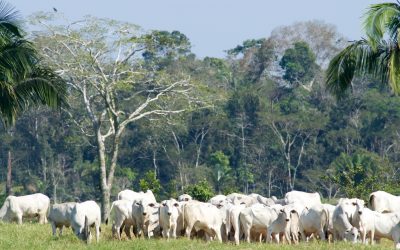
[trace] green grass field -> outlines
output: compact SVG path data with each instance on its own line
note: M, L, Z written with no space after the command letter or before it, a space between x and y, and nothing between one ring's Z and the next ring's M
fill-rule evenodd
M262 244L255 243L249 244L242 243L239 247L231 243L221 243L213 242L209 243L199 240L188 240L183 238L176 240L153 239L149 240L141 239L128 240L124 238L120 241L111 238L111 230L110 226L102 225L101 241L96 245L95 240L89 245L87 245L74 236L70 229L65 229L63 236L52 237L51 232L51 228L49 224L45 225L41 225L33 223L29 223L21 225L13 224L0 223L0 249L16 249L20 250L43 249L71 249L75 250L84 249L149 249L153 250L174 249L191 249L195 250L204 249L297 249L384 249L390 249L394 248L391 241L384 241L379 245L366 247L360 244L355 245L342 242L333 244L313 242L311 243L302 243L296 246L269 244L262 243Z

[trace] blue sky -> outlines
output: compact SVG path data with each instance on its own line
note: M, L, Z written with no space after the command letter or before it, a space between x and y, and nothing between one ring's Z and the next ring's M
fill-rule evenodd
M177 30L187 35L193 44L192 51L201 57L207 56L224 57L224 50L232 48L247 39L268 37L273 29L279 26L292 24L297 21L322 20L335 25L340 33L344 35L350 40L359 39L362 35L360 18L370 4L391 1L373 0L249 0L244 1L234 0L118 0L111 1L105 0L8 0L20 13L24 18L37 11L53 11L53 6L72 20L76 20L85 15L91 15L99 17L105 17L133 23L139 25L144 29Z

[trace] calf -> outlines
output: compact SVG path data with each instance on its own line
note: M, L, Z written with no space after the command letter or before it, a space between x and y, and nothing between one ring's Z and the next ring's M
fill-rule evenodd
M177 233L177 229L178 219L181 212L181 205L174 199L170 199L172 200L168 200L161 202L161 206L162 205L159 209L159 221L160 227L162 230L162 235L163 237L168 239L171 237L175 239L176 239Z

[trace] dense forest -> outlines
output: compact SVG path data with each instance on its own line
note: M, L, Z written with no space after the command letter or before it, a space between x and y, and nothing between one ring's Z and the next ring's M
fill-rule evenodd
M137 190L151 189L160 200L199 188L209 189L210 193L258 193L263 195L280 197L289 190L318 191L326 200L341 196L365 196L372 191L380 189L398 194L400 145L400 100L381 80L366 76L357 77L349 92L337 98L326 89L326 70L330 60L348 44L347 39L340 34L334 26L320 21L310 21L277 28L266 38L250 38L234 48L227 48L225 58L199 57L192 53L190 39L178 31L143 30L137 25L92 17L74 22L65 23L58 13L40 13L30 18L30 39L37 48L47 67L54 69L66 82L68 87L68 102L60 109L34 107L23 113L12 127L0 127L0 189L2 196L6 195L7 170L11 170L12 192L19 195L38 192L47 193L55 202L93 199L99 201L106 195L114 199L119 191L126 188Z

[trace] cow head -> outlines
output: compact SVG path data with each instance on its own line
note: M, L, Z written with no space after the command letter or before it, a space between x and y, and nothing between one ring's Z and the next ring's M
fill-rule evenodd
M359 235L359 232L357 228L353 227L345 231L344 235L344 239L347 241L349 241L353 243L357 243L357 239Z
M173 215L177 217L178 215L178 210L179 212L180 205L175 199L171 199L171 200L164 201L163 204L162 204L168 216L171 217Z
M136 204L139 208L140 213L144 218L148 219L150 215L151 213L152 215L157 207L158 209L158 204L152 199L147 199L145 198L136 203Z
M355 199L355 201L353 201L352 205L356 207L356 212L360 215L362 215L365 207L365 203L364 201L359 199Z
M82 228L76 232L78 238L84 241L85 241L88 245L91 241L92 236L90 230L90 225L89 225L87 216L85 216L85 218L83 228Z

